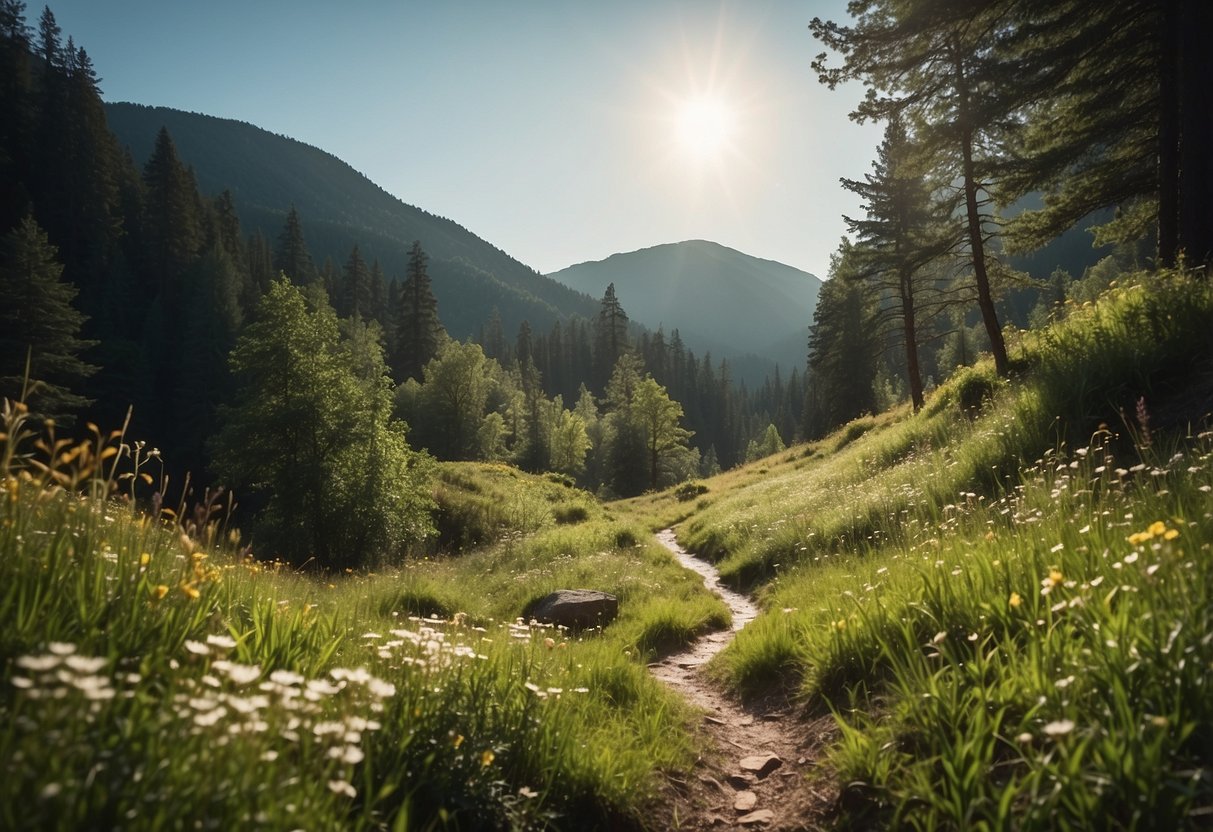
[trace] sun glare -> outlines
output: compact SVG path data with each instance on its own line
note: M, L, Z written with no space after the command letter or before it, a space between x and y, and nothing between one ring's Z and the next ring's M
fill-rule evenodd
M717 159L728 147L735 128L735 115L728 105L720 99L711 97L699 97L682 102L676 115L676 128L679 142L688 153L698 159Z

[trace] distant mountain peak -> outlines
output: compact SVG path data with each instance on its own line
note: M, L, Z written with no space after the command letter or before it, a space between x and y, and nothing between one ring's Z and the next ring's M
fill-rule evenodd
M617 298L632 319L651 328L678 329L685 342L699 353L710 349L714 355L751 354L788 369L804 364L807 334L821 282L816 276L777 261L756 257L710 240L693 239L614 254L604 259L577 264L548 275L573 289L599 298L608 284L614 282Z

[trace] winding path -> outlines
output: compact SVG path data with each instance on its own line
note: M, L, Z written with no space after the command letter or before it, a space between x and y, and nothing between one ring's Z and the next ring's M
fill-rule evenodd
M732 628L707 634L684 651L649 665L653 675L704 711L703 726L715 747L682 779L670 778L660 828L691 830L750 829L798 830L823 828L838 795L829 779L815 784L808 776L833 732L832 718L806 720L800 711L778 692L750 704L737 701L701 672L701 668L732 641L737 632L757 617L759 610L749 598L723 586L716 568L682 549L672 528L657 533L657 538L683 566L703 576L705 586L724 600L732 614Z

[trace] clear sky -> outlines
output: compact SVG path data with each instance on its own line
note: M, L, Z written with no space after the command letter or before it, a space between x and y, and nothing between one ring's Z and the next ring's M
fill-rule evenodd
M161 105L246 121L333 153L406 202L455 221L541 272L666 242L703 238L826 276L830 256L844 230L840 214L858 212L858 201L838 185L839 176L859 177L870 168L880 128L854 125L846 116L861 95L857 87L831 92L818 83L808 64L821 49L806 27L814 16L843 20L846 0L434 0L427 2L371 0L54 0L50 5L61 27L94 59L106 100ZM35 26L42 6L29 2L28 21Z

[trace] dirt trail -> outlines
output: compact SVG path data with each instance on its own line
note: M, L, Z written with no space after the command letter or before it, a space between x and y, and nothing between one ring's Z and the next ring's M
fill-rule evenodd
M801 709L778 694L753 703L742 704L702 674L701 667L727 646L739 630L757 617L758 609L748 598L722 586L715 568L679 547L673 529L665 529L656 536L685 567L702 575L706 586L725 600L733 615L732 629L711 633L695 642L689 649L649 666L655 677L668 684L705 712L702 726L711 739L712 748L683 779L670 778L662 808L653 828L693 830L749 829L774 830L822 829L836 803L837 791L830 777L816 782L809 778L825 745L834 737L832 718L804 719Z

